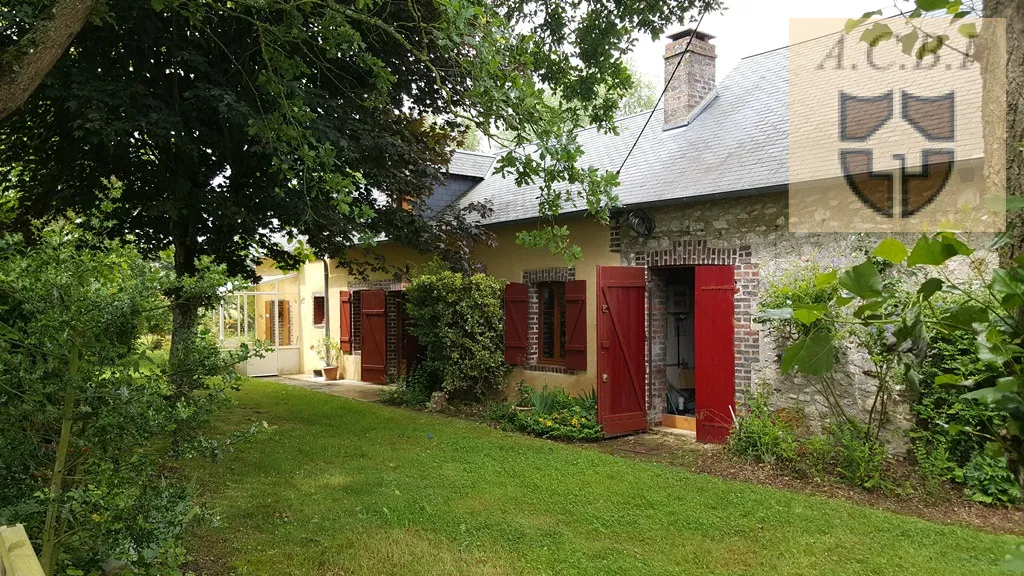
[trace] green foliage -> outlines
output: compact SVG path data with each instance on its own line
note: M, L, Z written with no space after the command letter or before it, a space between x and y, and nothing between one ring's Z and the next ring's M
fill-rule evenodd
M166 313L162 272L128 245L83 231L74 216L34 228L35 243L29 246L17 235L0 236L0 367L0 486L0 523L22 522L36 542L47 570L52 574L99 573L106 562L125 563L140 573L173 571L181 562L180 533L198 512L188 489L168 474L168 449L173 445L185 453L215 454L237 439L216 443L198 432L217 408L226 404L225 390L232 385L234 357L223 357L213 340L201 337L189 351L189 376L208 381L195 397L178 397L170 391L168 366L154 362L142 335L155 324L150 315ZM171 436L188 440L171 444Z
M400 209L396 198L418 202L428 195L469 124L506 151L496 168L523 185L537 185L543 228L567 205L580 206L604 222L617 201L615 173L584 164L576 132L590 125L609 131L621 102L636 89L627 59L637 34L657 37L686 15L718 10L719 0L623 3L458 0L342 3L333 1L243 0L228 3L203 0L106 0L99 16L76 37L74 53L61 59L29 101L1 124L0 182L18 173L26 208L42 212L92 206L99 179L113 176L124 183L129 205L117 215L120 231L132 233L145 251L173 246L181 253L179 273L185 274L195 256L213 255L234 274L250 273L253 254L270 256L287 269L300 258L278 242L280 236L304 236L314 253L337 256L349 266L382 266L352 247L381 235L463 267L471 266L471 246L489 236L466 217L487 212L482 205L428 219ZM44 14L33 1L15 0L0 7L0 48L13 46ZM562 237L552 247L561 254L578 258L579 248ZM531 142L531 154L520 153Z
M582 408L596 412L598 405L596 391L593 387L588 391L584 391L577 394L576 400Z
M817 479L821 479L833 476L834 472L835 451L832 443L829 438L823 435L817 435L806 439L799 443L797 450L797 457L793 464L793 469L802 475Z
M561 388L549 389L546 384L539 390L531 388L529 394L532 409L535 414L546 416L551 414L557 410L563 409L571 403L571 399L567 393Z
M829 306L835 306L834 302L839 290L835 283L836 275L832 272L826 272L816 265L808 265L787 271L779 277L770 280L760 295L758 322L764 324L770 333L788 342L793 342L817 333L830 333L836 329L834 323L822 321L823 316L829 311ZM802 315L796 315L797 310L805 311Z
M435 376L441 389L450 395L465 394L475 399L482 398L487 392L501 387L510 369L504 360L504 326L503 299L504 281L484 274L478 274L468 277L449 270L416 276L405 292L408 313L411 319L410 330L417 336L424 351L424 359L419 369Z
M578 441L595 441L603 438L603 432L601 427L597 422L596 413L574 404L568 407L555 410L548 414L516 412L513 426L519 431L545 438L561 440Z
M1019 488L1024 489L1024 350L1019 343L1024 340L1024 325L1020 320L1024 311L1024 259L1018 259L994 270L985 284L958 284L947 278L930 277L933 269L956 257L971 260L974 251L950 231L921 236L901 266L906 275L926 278L909 295L896 284L883 283L879 291L874 284L868 260L840 274L846 292L835 296L832 304L858 301L858 312L842 320L870 335L863 341L877 347L885 333L885 349L871 355L886 359L883 367L893 382L897 374L911 386L923 390L914 412L928 423L918 435L919 450L943 449L959 467L973 461L983 440L987 449L996 448L1006 459ZM895 239L888 239L874 251L887 256L900 252ZM872 448L858 459L869 463L875 460ZM957 394L943 392L943 386L960 386ZM989 248L995 249L1008 240L999 236ZM802 341L796 342L785 353L798 353ZM853 478L870 478L853 467ZM975 270L983 268L984 262L967 262ZM807 367L797 362L796 370L811 374ZM785 316L778 309L763 314ZM939 294L955 294L955 300Z
M979 454L974 456L958 476L958 480L965 485L965 495L972 500L988 504L998 504L1007 505L1018 504L1022 502L1022 491L1016 479L1009 468L1005 457L994 458L983 454Z
M886 455L885 445L869 434L864 428L850 422L832 423L826 435L832 446L835 460L834 465L839 476L845 483L869 490L883 489L887 486L883 478Z
M330 337L325 335L324 337L318 340L311 346L311 350L313 350L324 364L325 367L331 367L336 366L336 362L341 359L341 348L339 342Z
M927 360L919 367L920 381L918 393L912 409L917 420L915 428L911 433L916 457L922 473L926 479L959 481L963 467L984 450L986 437L1002 427L1005 418L987 406L962 398L962 387L951 384L938 384L935 380L944 375L955 376L956 383L972 379L984 373L984 364L978 359L975 338L967 331L935 331L930 337ZM931 310L940 310L958 306L965 303L963 298L948 297L937 301Z
M797 441L795 432L789 424L777 417L771 409L769 399L765 392L757 391L749 401L747 410L738 416L728 439L728 449L738 456L762 463L787 465L795 461L797 454Z
M427 369L421 366L415 369L407 375L402 375L395 377L389 376L389 387L381 391L381 401L386 404L410 407L423 407L429 402L433 393L438 390L436 379L432 378Z
M575 441L595 441L603 438L603 431L597 420L596 396L593 392L580 394L575 397L571 396L561 388L550 389L546 384L539 390L521 383L519 391L521 400L518 404L527 404L528 410L522 410L511 404L502 402L490 403L485 413L487 418L509 429L537 436L551 439Z

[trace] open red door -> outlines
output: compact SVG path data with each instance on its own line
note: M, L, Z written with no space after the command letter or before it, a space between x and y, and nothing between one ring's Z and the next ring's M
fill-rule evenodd
M735 399L734 303L735 283L733 266L696 266L695 271L695 312L694 335L697 429L697 441L708 443L725 443L730 430Z
M385 309L385 291L368 290L361 293L361 379L365 382L380 384L385 383L386 375L386 332Z
M598 366L597 381L598 417L606 437L621 435L647 429L645 370L645 350L646 346L645 305L646 287L645 268L636 267L597 266L598 293L597 304L598 330Z

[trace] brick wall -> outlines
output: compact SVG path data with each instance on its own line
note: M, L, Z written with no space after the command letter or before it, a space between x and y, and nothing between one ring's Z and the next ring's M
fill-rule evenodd
M666 82L672 79L668 85L664 97L664 130L684 124L688 117L714 89L716 76L716 57L715 46L708 41L712 38L699 32L689 45L689 52L683 57L682 53L690 41L689 35L678 38L666 45L664 65L664 77ZM676 66L682 56L684 60L676 70Z
M396 375L399 371L399 367L401 339L399 336L399 312L402 302L404 293L399 290L394 291L387 291L386 296L385 312L386 320L386 371L389 376Z
M348 289L351 293L352 328L351 326L352 348L353 354L361 354L361 291L366 290L381 290L386 292L403 290L407 284L407 281L401 280L390 281L386 280L382 281L354 281L349 283ZM388 355L390 359L390 343L389 345ZM386 303L386 314L388 310Z
M574 374L578 372L559 366L539 364L539 301L537 284L543 282L565 282L575 280L575 268L559 267L550 268L527 270L523 270L523 282L527 287L528 296L527 311L527 349L526 362L523 366L524 370L540 372L567 374Z

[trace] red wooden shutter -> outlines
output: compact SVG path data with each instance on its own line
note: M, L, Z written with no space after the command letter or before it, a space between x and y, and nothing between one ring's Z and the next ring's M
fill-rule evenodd
M352 348L352 321L351 298L350 292L344 290L340 292L340 329L339 333L341 350L345 352L351 352Z
M696 266L695 271L695 301L694 337L697 426L697 438L699 442L714 443L725 443L731 428L735 396L734 321L734 295L735 291L734 270L732 266Z
M386 379L386 344L385 291L362 291L361 298L361 327L362 333L361 366L362 371L361 378L364 382L383 384Z
M520 283L510 283L505 286L504 300L505 310L505 361L512 365L521 365L525 363L527 348L527 316L528 300L527 285Z
M324 296L314 296L313 297L313 325L322 325L325 321L325 303Z
M597 376L598 416L606 437L646 430L647 426L645 363L646 339L645 303L646 295L645 267L597 266L598 296L597 300L598 368Z
M566 369L585 371L587 367L587 332L586 295L586 282L582 280L565 282L565 320L566 324L565 365Z

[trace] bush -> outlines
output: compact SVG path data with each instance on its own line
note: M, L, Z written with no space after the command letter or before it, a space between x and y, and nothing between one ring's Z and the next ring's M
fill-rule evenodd
M199 338L188 352L189 375L208 383L192 397L172 394L167 367L153 362L144 333L153 326L146 316L153 310L167 310L158 269L126 244L105 240L80 228L73 217L36 229L33 245L14 235L0 236L0 308L3 312L0 351L0 524L23 523L36 544L47 574L105 574L105 566L118 565L133 573L172 573L183 560L179 536L197 512L188 489L167 472L172 437L193 439L185 453L201 446L213 453L221 444L203 443L197 427L224 399L224 389L231 383L233 359L224 357L210 338Z
M944 374L955 374L967 381L983 373L984 367L977 355L977 340L972 333L935 331L930 340L927 360L920 366L920 389L912 409L916 419L916 428L910 433L921 472L928 478L933 477L944 480L957 480L958 474L976 455L983 454L987 435L993 434L1003 426L1006 418L986 405L962 398L963 391L958 387L935 385L935 378ZM937 453L947 457L947 463L936 462ZM956 305L955 300L942 305Z
M797 458L793 463L793 470L803 475L817 479L833 476L835 461L835 449L830 439L824 436L813 436L800 443L797 449Z
M768 464L779 463L785 464L795 461L797 450L797 441L795 432L789 424L779 418L772 412L767 394L759 391L755 393L750 401L746 412L738 416L729 437L727 447L733 453L744 458Z
M450 396L464 394L476 399L483 398L487 392L500 388L510 370L504 359L504 324L503 303L504 281L480 273L470 277L430 267L425 273L415 277L405 293L408 313L411 319L410 330L418 337L425 354L420 367L437 378L436 385Z
M870 435L867 430L856 424L844 422L833 424L829 427L827 437L831 443L834 451L835 466L841 480L848 484L869 490L882 489L886 487L883 477L884 466L887 453L884 444Z
M396 377L388 376L391 387L384 389L381 393L381 401L386 404L411 407L421 407L429 403L433 392L437 390L436 380L430 377L428 370L420 366L407 375L400 375Z
M965 496L972 500L988 504L998 504L1007 505L1018 504L1022 502L1022 493L1015 477L1009 468L1006 457L995 458L982 454L978 454L972 458L965 468L959 474L958 480L965 485Z

